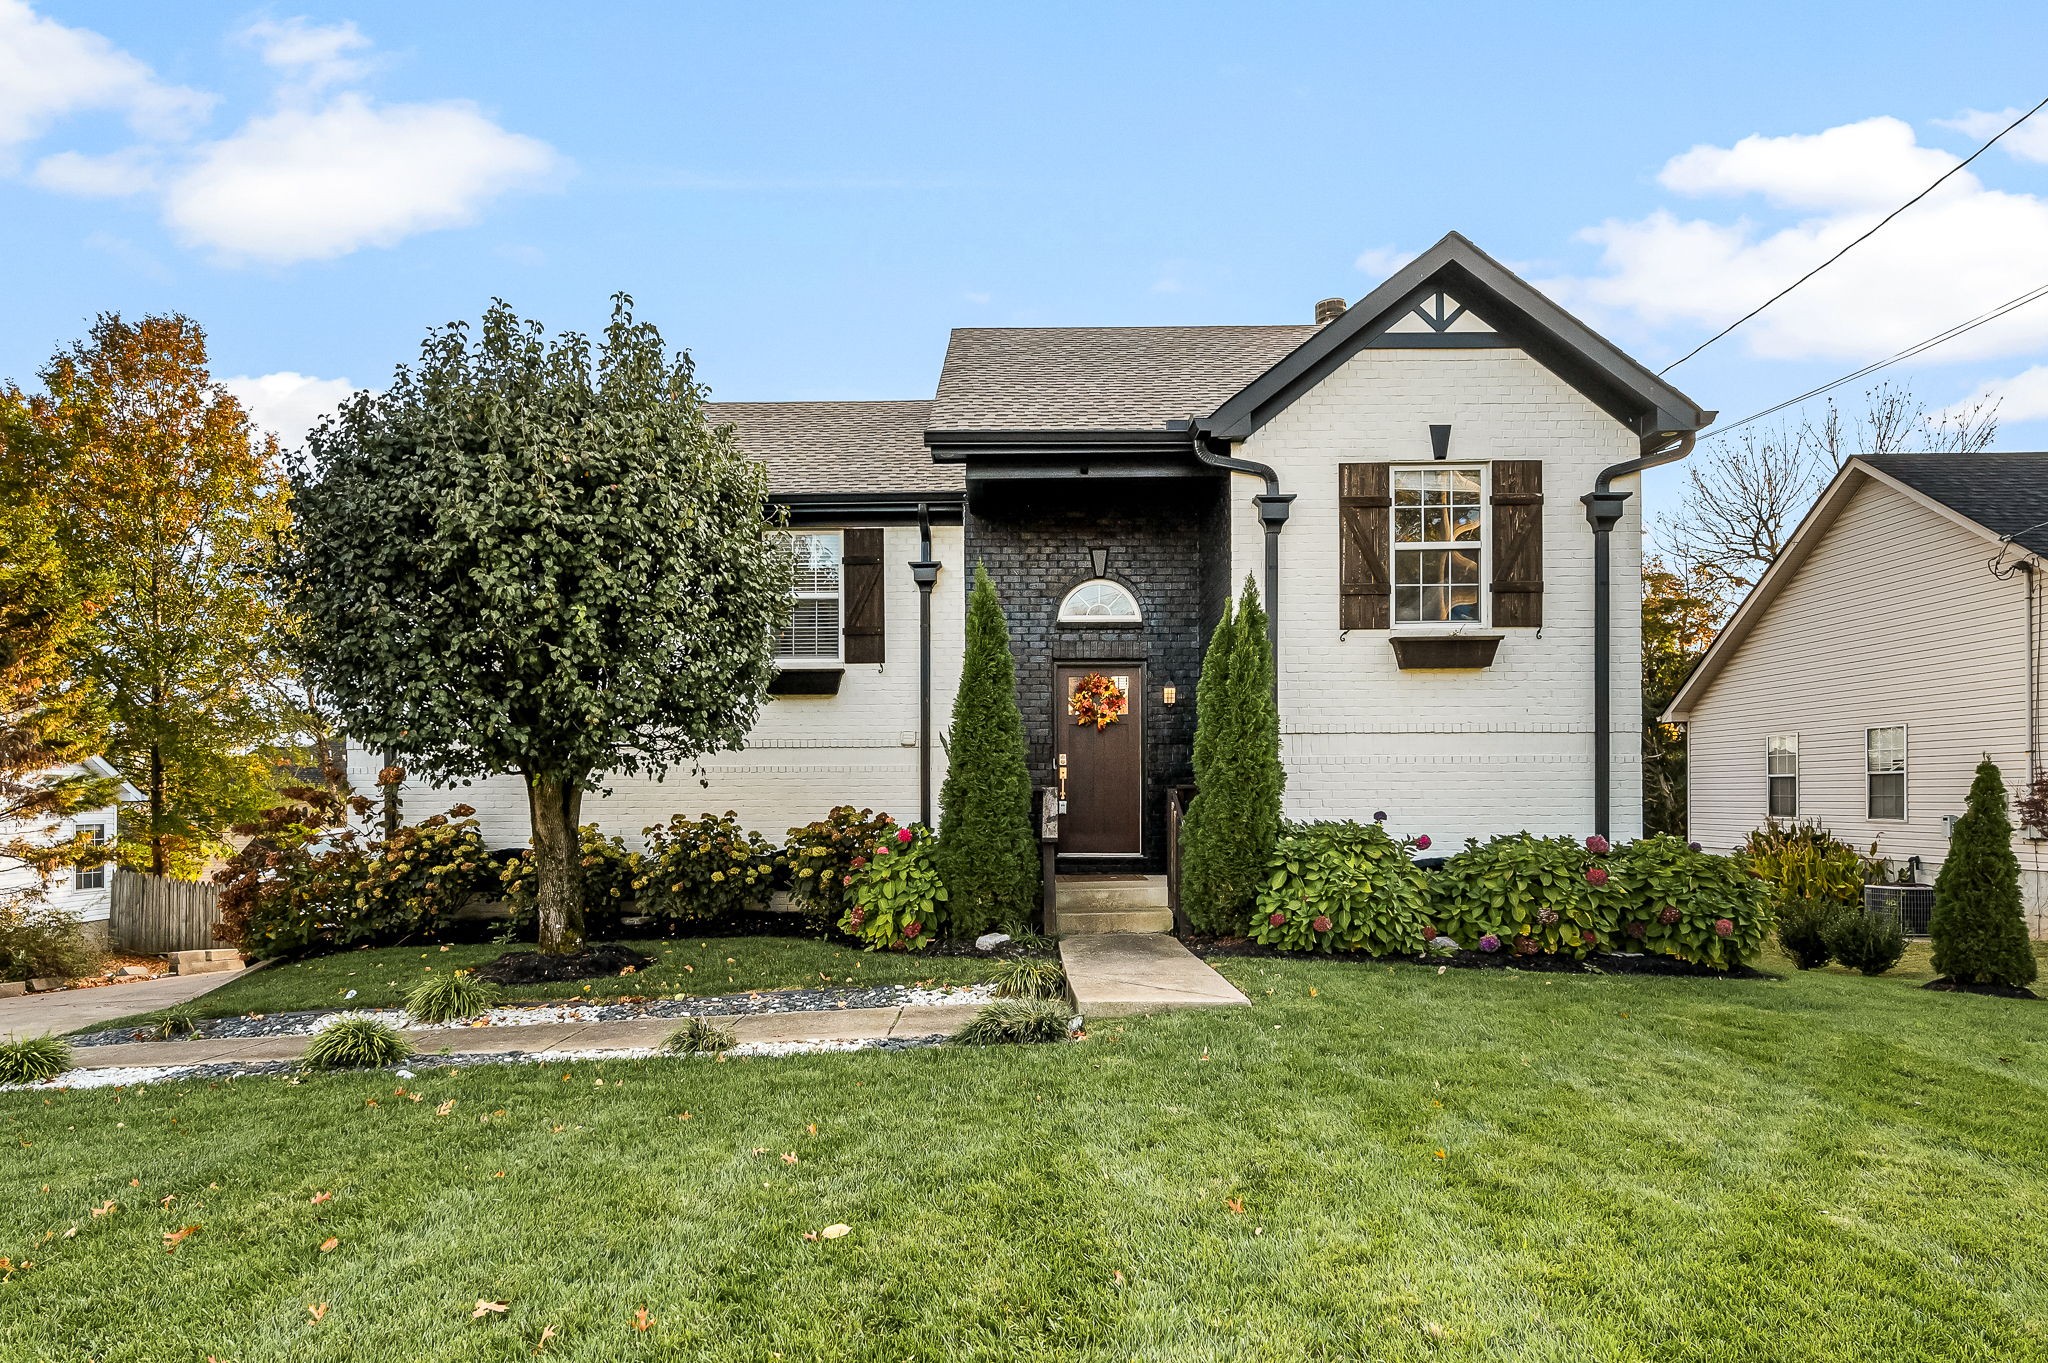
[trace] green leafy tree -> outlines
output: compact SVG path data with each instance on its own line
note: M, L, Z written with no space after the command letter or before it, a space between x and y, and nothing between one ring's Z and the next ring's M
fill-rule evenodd
M211 376L202 328L182 315L149 316L134 324L108 313L97 318L87 339L57 354L40 374L47 394L27 400L27 413L49 452L43 461L63 509L58 543L69 560L99 584L87 648L78 657L79 680L103 699L110 720L104 755L146 795L143 805L123 815L122 856L158 874L195 875L210 856L226 850L225 834L271 802L273 763L265 753L280 735L270 689L284 665L272 646L279 613L263 570L288 517L274 439L257 436L240 404Z
M998 925L1030 921L1039 892L1039 858L1031 807L1032 790L1025 737L1005 616L986 567L978 563L967 607L965 654L947 742L948 770L941 792L942 820L934 856L948 892L948 926L958 935L976 935Z
M1960 983L1995 984L2021 988L2035 979L2037 968L2024 916L2018 859L2013 851L2006 792L1999 768L1987 758L1977 767L1964 814L1956 824L1947 857L1935 882L1935 904L1930 924L1933 966L1940 974Z
M1197 727L1193 756L1197 791L1181 827L1181 896L1187 919L1199 932L1237 932L1246 927L1278 838L1284 777L1280 756L1273 662L1265 617L1254 582L1249 576L1235 612L1228 606L1208 645L1197 687Z
M1642 737L1644 766L1643 807L1645 832L1684 836L1687 825L1687 758L1684 728L1663 722L1661 716L1714 637L1718 610L1712 586L1696 573L1688 575L1673 571L1654 555L1645 562L1642 580Z
M673 355L620 294L600 345L572 332L553 340L497 302L473 335L463 323L429 333L416 368L401 367L383 395L359 394L310 436L307 457L293 470L298 532L285 577L306 631L309 677L351 735L372 750L397 749L415 774L450 783L516 772L528 791L540 943L544 953L574 953L584 940L578 829L582 795L611 773L661 773L713 751L743 746L773 673L773 638L788 617L793 563L766 516L766 471L740 454L731 428L710 423L688 353Z

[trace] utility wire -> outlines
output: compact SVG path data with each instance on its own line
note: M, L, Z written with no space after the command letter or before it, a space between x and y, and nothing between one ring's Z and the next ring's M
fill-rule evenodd
M1916 195L1887 214L1869 229L1760 304L1658 372L1660 377L1686 362L1755 317L1868 239L1899 215L1925 198L1948 179L1965 168L2015 128L2048 105L2048 98L2044 98L1987 141L1969 156L1946 171Z
M1711 433L1716 437L1728 434L1851 382L1923 353L2048 295L2048 284L2044 284L1990 310L1887 357L1732 423L1718 426Z

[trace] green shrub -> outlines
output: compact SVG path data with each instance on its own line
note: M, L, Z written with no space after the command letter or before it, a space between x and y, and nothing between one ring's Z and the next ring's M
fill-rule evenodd
M0 1085L26 1085L46 1082L61 1075L71 1068L71 1051L69 1046L57 1037L44 1035L0 1043Z
M1483 845L1469 838L1465 848L1428 877L1429 905L1436 930L1453 938L1463 948L1523 955L1560 954L1578 959L1613 944L1620 897L1606 888L1610 872L1587 847L1565 836L1543 838L1521 833L1495 837Z
M1750 833L1740 854L1746 863L1773 891L1776 912L1783 918L1793 905L1805 902L1817 907L1806 915L1808 921L1827 922L1834 914L1817 906L1832 906L1832 910L1862 910L1864 884L1884 880L1883 863L1877 859L1875 843L1866 853L1832 836L1826 828L1816 823L1782 825L1773 821Z
M497 871L468 804L458 804L447 812L401 828L363 857L351 913L344 919L339 945L386 945L408 940L435 940L447 934L453 914L478 896L497 890Z
M1008 998L1058 999L1064 995L1066 978L1063 966L1059 961L1045 957L1025 956L1007 961L998 967L991 978L998 996Z
M85 931L81 922L70 914L47 903L0 904L0 981L52 978L73 979L93 973L100 965L104 956Z
M415 1021L432 1025L439 1025L476 1017L496 1005L500 996L498 989L463 969L427 975L407 993L405 1011Z
M972 1020L953 1035L955 1043L970 1045L1028 1044L1060 1041L1067 1039L1074 1014L1065 1004L1054 1000L1017 998L997 1000L983 1007Z
M1827 931L1836 920L1862 911L1848 909L1836 900L1801 897L1779 902L1776 933L1780 946L1802 971L1826 966L1834 955L1827 941Z
M872 856L876 847L896 832L897 825L889 815L841 805L829 811L824 819L788 831L789 841L782 858L789 870L792 903L810 922L819 927L835 927L851 903L846 893L852 873Z
M1888 913L1844 912L1836 916L1825 928L1826 946L1842 964L1869 976L1881 975L1897 964L1905 952L1906 938L1896 917Z
M2037 968L2025 920L2004 784L1998 767L1987 759L1978 765L1963 816L1957 821L1947 856L1935 881L1935 905L1930 922L1933 967L1943 976L1961 983L2023 987L2035 979Z
M708 1018L690 1018L666 1037L660 1049L669 1054L718 1054L731 1050L738 1044L736 1033L731 1026L718 1023Z
M720 815L707 814L693 820L677 814L667 825L647 828L648 846L637 883L640 908L672 927L716 922L765 906L772 889L776 849L759 835L746 829L732 810Z
M1017 699L1014 664L1004 613L985 567L977 564L967 608L964 654L947 743L948 764L941 794L942 821L935 857L948 891L948 929L962 936L978 935L996 924L1031 919L1039 899L1040 858L1024 727Z
M1190 924L1198 931L1215 934L1240 932L1265 884L1279 834L1284 771L1279 758L1277 712L1267 622L1252 578L1247 577L1241 602L1234 612L1228 605L1208 644L1197 684L1193 765L1197 791L1180 826L1181 900Z
M643 873L643 855L629 849L620 837L604 835L596 824L585 824L578 828L587 933L594 938L617 933L621 919L635 912L638 891L636 885ZM524 938L537 924L536 881L530 848L523 848L498 864L500 893L518 935Z
M839 924L841 930L860 939L871 949L923 949L942 931L948 892L934 861L932 833L919 824L899 829L865 864L853 872L848 892L851 903Z
M372 1068L396 1064L414 1054L411 1042L387 1021L363 1015L344 1015L334 1019L313 1033L301 1057L305 1065L315 1069Z
M1377 823L1324 822L1285 826L1277 845L1249 927L1249 937L1262 944L1293 951L1357 951L1376 956L1421 954L1430 925L1426 873L1411 862L1408 844L1393 838Z
M1618 902L1621 938L1627 949L1641 950L1723 970L1738 967L1758 958L1773 923L1771 891L1743 860L1692 850L1684 840L1668 834L1639 839L1613 852L1605 861L1611 877L1598 899Z

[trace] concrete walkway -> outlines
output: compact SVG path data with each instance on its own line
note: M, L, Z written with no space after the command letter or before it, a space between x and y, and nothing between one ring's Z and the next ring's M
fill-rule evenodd
M436 1055L511 1056L548 1051L623 1052L656 1048L685 1021L681 1016L606 1022L406 1029L421 1062L430 1062ZM973 1018L982 1004L839 1009L710 1018L732 1028L740 1044L883 1040L947 1036ZM125 1043L74 1048L73 1065L76 1070L292 1060L303 1054L309 1036L284 1036Z
M1075 1008L1084 1020L1181 1008L1249 1005L1249 999L1173 937L1151 933L1110 933L1061 938L1060 950Z
M0 1000L0 1042L45 1034L64 1034L114 1020L169 1007L192 1000L243 976L245 969L190 975L168 975L134 983L55 991Z

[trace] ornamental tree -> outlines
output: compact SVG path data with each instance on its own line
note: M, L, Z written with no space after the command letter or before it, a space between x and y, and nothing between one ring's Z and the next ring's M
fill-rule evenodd
M2005 787L1998 767L1987 758L1978 767L1968 795L1965 814L1957 821L1948 854L1935 882L1935 903L1929 927L1934 969L1957 983L2023 987L2035 979L2037 968L2024 915L2018 860L2013 850Z
M1197 685L1197 725L1192 758L1197 792L1181 825L1181 896L1190 925L1207 933L1236 932L1246 925L1278 838L1284 775L1279 753L1273 659L1255 583L1248 575L1241 601L1234 612L1228 606L1210 641Z
M630 298L620 294L600 344L570 332L551 340L498 301L474 334L461 322L428 333L415 368L400 367L385 394L358 394L316 429L293 472L298 531L285 570L294 608L307 623L308 670L353 738L372 749L395 748L415 773L442 782L518 773L528 790L541 951L569 954L583 945L579 828L581 797L610 773L661 773L713 751L743 746L772 675L773 638L789 612L792 560L769 528L765 471L739 453L731 427L711 425L688 352L671 356L654 326L635 320Z
M1005 617L986 567L978 563L968 602L964 659L947 742L948 769L941 793L942 817L934 859L947 888L949 924L955 934L971 937L998 925L1030 921L1039 892L1039 857L1031 807L1032 789L1025 738Z

